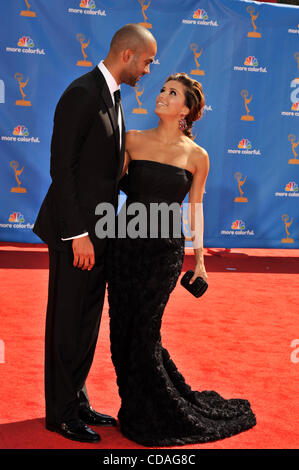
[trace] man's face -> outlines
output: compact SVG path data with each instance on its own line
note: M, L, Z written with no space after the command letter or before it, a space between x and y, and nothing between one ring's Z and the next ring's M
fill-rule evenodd
M150 65L153 61L157 50L156 42L152 41L148 41L146 44L146 48L137 54L132 52L132 56L123 71L121 78L122 82L134 87L141 77L146 74L150 74Z

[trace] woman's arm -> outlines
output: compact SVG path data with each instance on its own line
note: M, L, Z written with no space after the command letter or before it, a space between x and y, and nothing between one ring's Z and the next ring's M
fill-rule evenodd
M138 144L140 145L139 141L141 136L141 131L134 130L130 130L126 132L125 145L125 155L124 164L121 176L121 178L124 176L127 171L130 162L132 158L131 157L134 153L136 150L136 146L138 149Z
M194 274L190 281L192 283L199 276L207 280L207 275L204 264L203 247L204 222L203 209L203 197L205 185L209 170L209 157L207 152L201 148L197 148L195 153L196 169L194 173L191 188L189 193L188 212L188 218L195 257L195 265Z
M142 131L134 130L130 130L126 132L125 145L125 156L123 168L121 175L121 179L123 176L125 180L124 176L127 172L129 164L132 159L132 157L136 152L142 143L141 139L142 137Z

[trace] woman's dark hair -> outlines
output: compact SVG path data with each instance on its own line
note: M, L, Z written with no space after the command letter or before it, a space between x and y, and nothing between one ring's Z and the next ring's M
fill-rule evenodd
M166 80L166 82L173 80L178 81L184 85L185 91L185 105L190 109L189 114L185 117L188 128L184 131L185 135L193 140L192 129L193 122L201 118L203 113L203 109L205 105L205 100L204 95L202 89L202 85L197 81L191 78L185 73L176 73L169 76Z

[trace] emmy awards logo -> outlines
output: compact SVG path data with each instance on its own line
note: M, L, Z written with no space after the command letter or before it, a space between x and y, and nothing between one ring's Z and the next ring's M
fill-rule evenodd
M282 217L282 221L283 221L285 225L285 229L287 236L286 238L282 238L281 241L283 243L294 243L294 239L290 238L290 233L288 229L292 223L293 222L293 218L290 222L289 220L289 216L287 214L283 214Z
M251 18L252 25L253 27L253 31L249 32L248 32L247 36L253 38L261 38L261 34L256 31L257 28L255 22L259 15L259 11L256 15L255 12L255 10L253 6L248 6L247 8L247 12L250 14Z
M147 110L143 108L142 107L142 103L139 97L143 94L144 90L144 87L141 92L140 90L139 92L139 86L135 86L134 88L136 96L136 99L138 103L139 107L132 110L132 113L137 114L147 114Z
M35 12L30 10L31 6L28 1L29 0L25 0L25 2L27 6L27 10L24 10L20 12L21 17L22 16L31 17L36 17L36 13Z
M297 62L297 67L299 70L299 52L296 52L294 55L295 58ZM297 79L298 81L298 78Z
M21 182L19 178L19 177L23 171L24 167L21 167L23 168L19 170L19 163L16 161L11 161L10 164L11 168L13 168L15 175L16 180L18 185L17 187L12 187L10 191L14 193L27 193L27 192L26 188L22 187L21 186Z
M189 72L193 75L205 75L205 73L204 71L199 69L200 65L198 61L198 59L201 55L203 50L202 48L200 52L196 52L198 51L198 46L196 43L192 43L190 47L194 54L194 58L196 65L197 68L190 71L192 72Z
M252 99L252 95L249 99L248 96L248 91L246 90L242 90L241 93L241 95L244 100L244 102L247 114L242 116L241 115L241 120L250 121L254 121L254 117L250 115L250 111L248 107L248 105L251 101Z
M89 42L83 42L85 41L85 37L83 34L79 33L76 37L79 42L80 41L82 54L84 58L85 59L77 61L77 66L85 66L87 67L92 66L92 63L93 62L85 60L87 59L87 55L85 51L85 50L88 46L90 42L90 40L87 41Z
M245 197L243 197L244 193L243 189L242 191L242 186L243 186L245 182L247 177L244 178L242 182L242 179L241 181L242 175L240 172L236 172L234 175L235 178L238 182L238 187L240 195L239 197L235 197L234 202L238 202L243 203L248 202L248 199Z
M14 76L14 77L17 81L19 85L20 92L22 96L22 99L20 100L16 100L15 104L21 106L31 106L31 102L29 100L25 100L26 95L23 90L26 86L29 80L28 78L25 83L23 80L23 74L21 73L16 73Z
M141 25L146 28L151 29L153 25L147 22L148 18L145 13L145 12L148 8L150 6L151 0L146 6L145 4L145 0L138 0L138 1L141 6L142 10L142 14L144 18L144 22L138 23Z
M289 164L299 164L299 159L297 159L298 154L297 153L295 149L296 149L299 144L299 139L296 143L295 140L296 140L295 135L291 134L288 136L288 140L291 142L292 150L294 157L295 158L290 158L288 161Z

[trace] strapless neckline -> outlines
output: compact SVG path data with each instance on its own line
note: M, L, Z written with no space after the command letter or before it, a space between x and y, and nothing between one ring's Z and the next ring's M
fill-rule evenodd
M172 167L180 170L186 172L189 177L193 178L193 176L192 172L184 168L174 165L162 162L152 160L142 159L131 159L129 163L129 165L133 163L140 162L144 162L148 163L153 164L153 166L157 165L161 165L167 167Z

